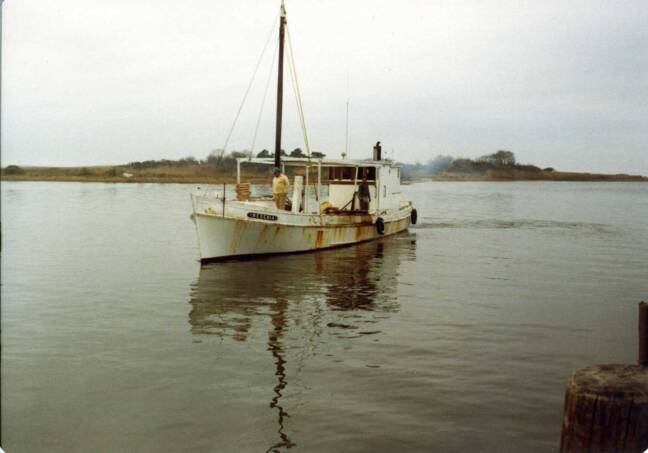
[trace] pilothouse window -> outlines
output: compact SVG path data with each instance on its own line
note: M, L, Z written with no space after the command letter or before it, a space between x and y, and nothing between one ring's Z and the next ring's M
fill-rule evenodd
M353 167L329 167L329 179L332 181L355 181L355 172L357 170ZM358 178L360 181L366 172L368 182L369 181L375 181L376 169L375 167L358 167Z
M362 175L366 173L368 182L369 181L375 181L376 177L375 178L376 172L376 168L374 167L366 167L364 168L360 168L359 178L362 179Z

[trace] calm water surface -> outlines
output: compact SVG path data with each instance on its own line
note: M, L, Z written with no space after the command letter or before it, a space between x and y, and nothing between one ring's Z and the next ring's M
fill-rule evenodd
M8 453L31 452L283 451L326 452L429 451L555 452L559 439L564 383L574 368L599 363L636 360L636 304L648 298L648 183L419 183L403 188L419 210L419 225L406 233L371 243L329 251L199 267L194 227L189 218L189 186L2 182L2 445Z

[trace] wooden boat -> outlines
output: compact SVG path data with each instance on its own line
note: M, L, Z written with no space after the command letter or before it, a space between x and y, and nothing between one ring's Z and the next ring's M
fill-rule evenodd
M365 160L306 158L287 158L281 156L281 132L284 28L286 24L285 8L282 1L279 37L279 68L277 98L277 122L274 158L237 158L237 184L236 197L228 197L226 187L220 192L198 188L191 195L193 220L196 226L201 262L205 262L238 257L251 257L269 254L303 252L363 242L404 231L416 220L416 211L410 202L401 200L401 167L394 162L382 158L379 144L374 148L374 158ZM291 203L289 210L277 208L272 197L254 195L254 188L242 181L241 166L250 164L281 168L293 176ZM358 187L363 175L367 175L371 201L368 210L359 210Z

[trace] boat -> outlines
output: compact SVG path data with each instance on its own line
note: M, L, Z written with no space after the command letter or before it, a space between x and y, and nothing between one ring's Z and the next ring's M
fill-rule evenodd
M205 263L227 259L255 257L273 254L304 252L349 245L377 239L404 231L417 220L417 213L410 202L401 199L401 166L392 160L383 158L379 141L374 148L372 157L367 159L329 159L312 156L306 135L307 157L282 157L281 146L284 35L287 26L285 5L282 1L280 10L276 132L274 157L237 157L236 196L229 192L225 184L220 191L210 188L197 188L191 193L192 217L196 229L201 262ZM242 166L281 168L282 173L293 176L290 186L293 190L286 207L277 207L272 197L261 193L255 194L253 185L242 181ZM371 200L367 209L360 209L358 190L363 175L369 188ZM304 131L303 112L299 106ZM297 92L298 104L301 97Z

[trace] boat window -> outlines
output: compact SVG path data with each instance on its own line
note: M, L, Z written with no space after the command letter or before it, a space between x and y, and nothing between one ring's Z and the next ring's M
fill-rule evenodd
M356 168L352 167L329 167L329 179L339 181L354 181L356 173ZM375 181L376 171L376 167L358 167L358 180L361 180L364 173L366 173L368 181Z
M343 168L339 167L333 167L329 168L329 179L332 180L342 180L343 178Z
M369 181L375 181L376 168L374 167L365 167L358 169L360 170L359 175L359 179L362 179L362 175L366 173L368 182Z

